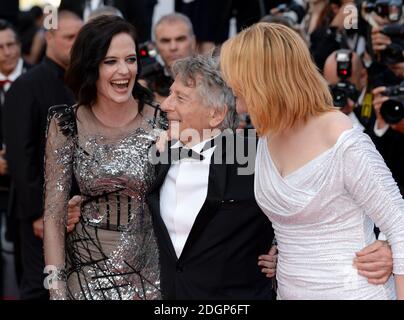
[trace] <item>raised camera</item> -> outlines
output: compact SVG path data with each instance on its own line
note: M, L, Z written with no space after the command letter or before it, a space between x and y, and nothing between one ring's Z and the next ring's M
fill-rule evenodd
M400 85L388 87L386 89L383 93L383 95L389 96L390 99L384 102L381 107L380 113L384 120L389 124L395 124L401 121L404 117L404 80Z
M391 44L387 46L387 48L381 52L381 62L388 64L394 64L404 62L404 57L403 53L404 49L404 24L390 24L392 25L387 25L383 27L380 31L391 39Z

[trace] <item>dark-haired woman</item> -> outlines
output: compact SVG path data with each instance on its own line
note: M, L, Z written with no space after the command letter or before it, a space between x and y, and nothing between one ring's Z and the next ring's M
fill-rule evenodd
M155 109L150 106L151 97L138 82L139 66L135 31L131 25L119 17L105 16L94 19L85 25L80 32L72 50L71 65L67 73L67 83L76 95L77 106L56 106L51 109L47 136L46 155L44 230L44 246L51 299L160 299L158 250L153 231L151 217L145 203L145 195L154 179L153 167L148 160L148 149L159 133L156 123ZM67 203L74 176L84 198L80 221L73 232L65 238Z

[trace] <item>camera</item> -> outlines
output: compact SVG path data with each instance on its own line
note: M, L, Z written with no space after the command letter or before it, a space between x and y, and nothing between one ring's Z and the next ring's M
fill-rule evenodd
M149 41L146 42L139 45L139 51L141 66L142 67L141 76L142 78L146 78L160 71L161 67L160 63L156 60L157 55L157 51L153 42Z
M352 72L352 52L348 50L344 49L343 49L336 51L337 72L338 77L343 80L346 80L351 76Z
M388 45L386 49L382 51L380 57L382 62L386 64L394 64L404 62L404 57L403 53L404 49L404 24L390 24L392 25L387 25L383 27L380 31L382 33L389 37L390 37L392 44Z
M149 89L155 93L159 94L161 96L165 97L169 95L169 89L173 81L173 80L170 76L166 74L164 67L157 59L158 54L154 42L149 41L139 45L139 51L141 66L141 71L140 78L145 80Z
M352 51L344 49L341 49L336 52L337 74L340 80L337 84L329 86L333 99L334 106L338 108L344 108L347 104L349 98L355 102L356 102L359 96L359 93L355 86L348 80L352 73Z
M340 82L334 85L329 86L333 99L334 106L338 108L343 108L347 105L348 99L349 97L352 101L356 102L359 96L359 92L358 91L353 84L348 81L340 81Z
M383 93L385 96L389 96L390 99L384 102L383 103L380 110L380 113L384 120L389 124L395 124L401 121L404 117L404 81L399 85L388 87L386 89Z
M384 18L388 18L392 22L397 22L400 20L402 13L402 8L403 4L402 0L377 0L374 2L366 2L363 10L367 13L375 12L379 16Z

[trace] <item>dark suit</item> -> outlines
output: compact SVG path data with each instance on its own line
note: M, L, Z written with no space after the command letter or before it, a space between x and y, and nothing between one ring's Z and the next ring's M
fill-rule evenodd
M86 2L88 2L88 0L62 0L59 6L59 10L67 10L73 12L81 18L83 18L83 16L86 6ZM106 0L102 1L102 4L107 5L113 5L113 0Z
M138 39L140 43L147 41L151 39L151 30L154 7L158 0L137 0L133 1L125 0L105 0L102 1L104 5L113 6L120 10L126 20L133 24L136 28L138 33ZM62 0L59 9L69 10L76 13L79 17L83 18L83 14L86 6L86 0Z
M32 222L41 217L43 212L43 198L45 133L49 106L60 104L74 104L74 97L70 90L66 88L63 81L64 77L64 70L49 58L45 58L41 63L17 79L6 95L6 100L3 112L3 119L4 139L7 146L7 158L11 177L10 214L15 215L19 221L23 273L20 294L23 299L40 299L47 298L48 293L43 287L43 273L44 265L42 240L34 236Z
M15 255L15 259L14 261L16 272L17 280L19 283L21 271L21 264L19 250L20 247L17 235L18 229L18 225L15 216L10 216L8 213L5 220L6 221L5 230L5 238L9 241L13 242ZM8 210L9 196L10 192L10 176L8 174L0 176L0 231L2 228L2 216L6 214ZM3 139L2 116L4 104L1 102L4 101L5 94L4 90L0 86L0 149L4 148L3 147ZM21 75L27 72L32 66L24 62L22 70ZM0 274L2 274L2 262L0 262ZM0 248L2 248L2 239L0 239ZM0 293L0 297L3 295ZM0 283L2 280L0 278ZM1 283L0 287L2 287Z
M19 0L9 0L5 1L0 1L0 19L5 19L7 20L14 25L17 25L18 20L19 8Z
M372 128L370 135L376 147L384 159L389 169L391 170L393 177L397 183L404 198L404 134L389 128L385 134L380 137L376 136Z
M273 238L273 230L269 221L259 208L254 197L254 175L238 175L237 171L241 164L225 164L226 148L219 148L220 143L213 154L212 161L218 151L222 154L223 164L211 164L210 168L207 197L193 225L181 255L178 260L166 227L160 213L160 195L159 190L163 183L169 169L170 165L157 165L157 180L148 197L149 206L153 216L156 234L160 250L161 276L161 285L163 298L168 299L272 299L271 281L262 274L257 264L259 255L268 252ZM219 139L224 139L222 135L215 139L215 145ZM244 139L241 135L238 139Z

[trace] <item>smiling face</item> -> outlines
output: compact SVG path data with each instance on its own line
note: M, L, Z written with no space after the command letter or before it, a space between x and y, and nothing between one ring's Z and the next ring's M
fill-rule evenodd
M97 81L97 99L101 99L114 102L118 104L127 102L132 96L132 91L134 86L137 73L137 65L136 46L134 41L130 35L126 33L121 33L114 36L111 41L109 48L105 57L102 61L99 67L99 78Z
M182 139L187 137L186 135L182 136L181 135L190 130L189 129L199 136L192 137L191 139L202 138L204 129L209 129L213 127L211 121L215 112L214 108L204 105L196 87L186 86L178 76L171 87L169 96L162 102L161 109L167 113L167 118L169 122L169 130L172 139L179 139L184 143L188 143Z

